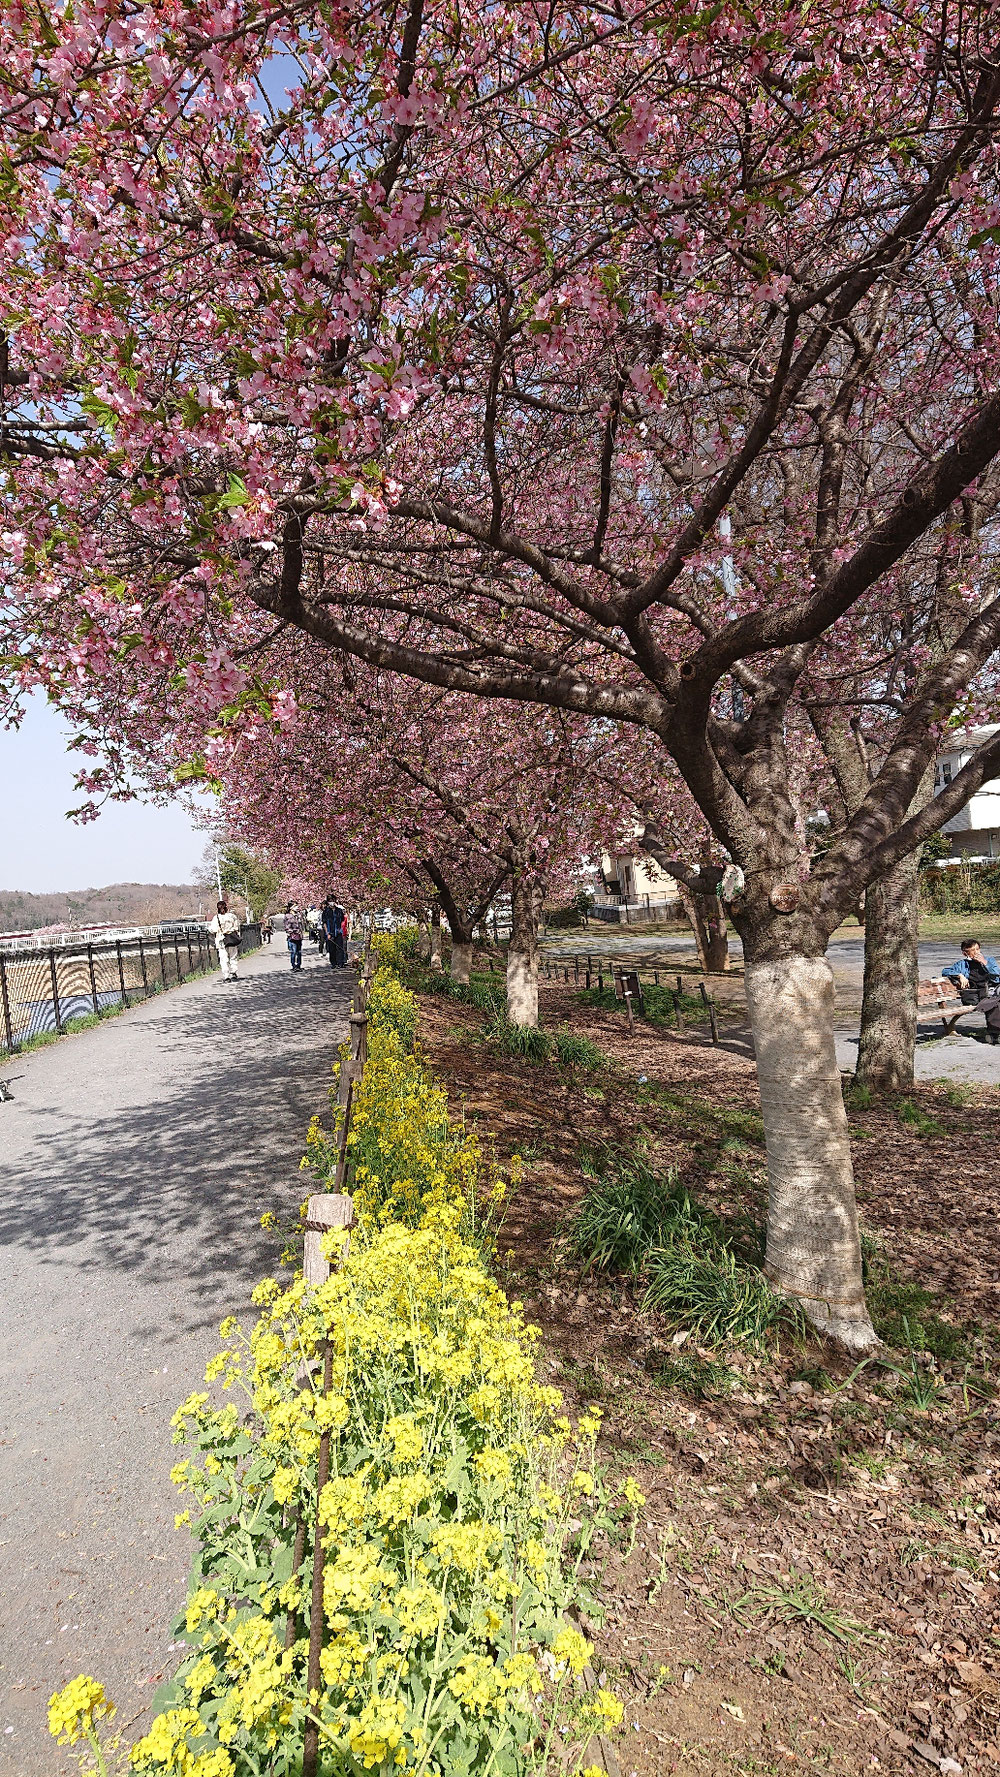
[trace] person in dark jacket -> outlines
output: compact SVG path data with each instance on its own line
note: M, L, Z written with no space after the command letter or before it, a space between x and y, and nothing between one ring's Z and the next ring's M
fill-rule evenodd
M331 893L324 904L323 913L323 928L332 967L342 967L346 965L346 912L335 896Z

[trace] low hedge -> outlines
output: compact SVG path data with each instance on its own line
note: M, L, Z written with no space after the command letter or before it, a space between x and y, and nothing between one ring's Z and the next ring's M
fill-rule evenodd
M321 1288L267 1280L254 1293L262 1316L248 1335L230 1318L206 1378L242 1398L219 1406L204 1391L191 1395L176 1415L176 1436L194 1449L173 1474L193 1502L185 1514L199 1543L193 1590L179 1632L190 1648L158 1703L161 1712L128 1757L136 1772L206 1777L298 1777L307 1717L318 1723L322 1777L506 1777L583 1770L591 1736L620 1722L623 1707L612 1693L584 1682L590 1647L569 1614L582 1595L579 1566L596 1526L621 1533L644 1501L632 1482L610 1500L593 1461L596 1415L570 1426L558 1394L535 1377L536 1333L490 1275L482 1196L494 1202L504 1182L485 1165L475 1136L449 1121L445 1099L413 1050L416 1005L390 966L375 975L369 999L369 1058L356 1095L350 1145L356 1166L355 1229L324 1237L340 1263ZM307 1695L308 1619L319 1441L331 1430L331 1472L318 1504L324 1535L322 1689ZM107 1702L99 1685L81 1678L52 1700L52 1732L99 1749L96 1722ZM313 1126L308 1159L322 1176L331 1169L333 1145ZM295 1572L296 1529L304 1558Z

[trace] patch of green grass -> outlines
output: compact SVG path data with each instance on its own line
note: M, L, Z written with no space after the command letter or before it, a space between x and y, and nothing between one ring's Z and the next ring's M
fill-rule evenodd
M920 1138L947 1136L948 1132L940 1123L907 1097L898 1103L897 1112L900 1122L913 1131Z
M855 1080L853 1076L846 1076L843 1081L843 1093L846 1106L849 1110L858 1111L864 1111L870 1109L874 1102L874 1096L871 1088L865 1084Z
M963 1361L969 1354L969 1336L967 1330L943 1320L936 1310L935 1298L917 1283L897 1276L879 1240L865 1229L862 1234L863 1273L869 1310L876 1332L885 1343L901 1350L928 1351L940 1362Z
M940 1087L946 1100L951 1107L957 1109L965 1108L974 1100L976 1088L968 1083L957 1083L942 1079L934 1082Z
M680 1011L682 1025L698 1025L709 1022L709 1009L700 995L681 993L675 996L671 990L660 984L642 982L643 1015L646 1021L658 1027L676 1027L677 1007ZM577 996L583 1004L607 1010L617 1010L624 1013L624 1003L617 998L611 985L602 988L582 989ZM639 1008L633 1003L633 1011L639 1016Z
M568 1226L568 1249L584 1271L591 1273L624 1272L636 1276L643 1270L652 1249L683 1227L693 1232L697 1224L690 1197L671 1172L664 1177L648 1167L640 1157L606 1149L580 1158L588 1183L586 1194Z
M39 1032L18 1044L16 1053L21 1054L51 1045L59 1040L61 1033L53 1030Z
M670 1087L650 1082L636 1088L635 1097L651 1101L666 1112L681 1133L717 1140L720 1144L728 1140L751 1146L764 1147L763 1119L760 1112L718 1102L710 1103L704 1099L681 1093Z
M449 998L491 1013L496 1013L503 1007L506 993L504 977L473 972L467 984L456 981L449 973L421 966L411 970L408 979L418 991Z
M88 1029L95 1028L105 1020L100 1013L91 1013L77 1016L66 1021L64 1025L64 1033L69 1034ZM115 1008L116 1012L121 1008Z
M738 1373L726 1364L705 1357L696 1352L688 1353L682 1351L666 1359L653 1373L653 1379L659 1385L696 1400L702 1400L728 1394L740 1379Z

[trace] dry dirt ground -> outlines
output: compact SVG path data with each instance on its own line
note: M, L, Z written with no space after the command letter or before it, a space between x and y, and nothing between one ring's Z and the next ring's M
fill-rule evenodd
M596 1667L616 1685L628 1712L614 1751L622 1775L805 1772L1000 1772L1000 1422L990 1373L999 1354L1000 1289L994 1179L996 1089L921 1086L904 1106L851 1110L860 1201L873 1252L869 1293L896 1364L854 1368L817 1344L788 1336L767 1351L700 1351L657 1316L639 1311L639 1292L623 1280L583 1278L566 1256L565 1227L584 1191L580 1146L641 1147L659 1168L675 1168L696 1199L724 1214L761 1214L765 1174L754 1066L742 1057L641 1025L630 1038L620 1012L593 1009L568 987L543 987L542 1022L588 1035L608 1059L598 1072L499 1057L484 1040L483 1014L453 1000L422 994L421 1042L430 1065L500 1157L520 1154L526 1170L499 1238L505 1283L544 1331L545 1363L573 1406L598 1405L604 1413L602 1452L612 1474L634 1473L647 1498L634 1549L603 1544L594 1551Z

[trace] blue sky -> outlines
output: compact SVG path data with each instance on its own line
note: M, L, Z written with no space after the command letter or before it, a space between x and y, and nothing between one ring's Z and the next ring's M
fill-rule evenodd
M41 696L31 698L23 725L17 732L0 731L0 888L38 893L99 887L122 881L180 884L189 883L206 846L207 834L195 827L180 801L162 809L140 803L108 805L97 821L81 826L66 819L66 810L83 800L73 789L73 778L83 761L66 750L67 727Z

